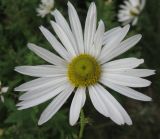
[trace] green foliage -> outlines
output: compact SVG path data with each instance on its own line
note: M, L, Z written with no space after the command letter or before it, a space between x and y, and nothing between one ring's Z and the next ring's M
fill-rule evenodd
M37 16L36 9L40 1L38 0L0 0L0 79L4 85L10 88L7 94L4 94L5 99L5 103L0 103L0 139L77 139L79 132L79 124L73 127L70 126L68 120L69 108L71 100L68 100L69 104L68 103L48 122L42 126L38 126L37 123L39 117L44 108L47 106L46 103L36 107L27 110L19 111L15 108L18 101L18 97L21 93L14 92L14 87L32 79L31 77L23 76L14 72L14 67L21 65L33 65L46 63L44 61L28 50L27 45L28 42L32 42L53 51L39 30L38 26L43 25L50 29L52 28L49 23L50 19L55 20L50 14L43 18ZM160 60L159 56L160 50L160 38L159 40L160 32L160 0L148 0L145 8L141 15L138 23L136 27L132 27L128 36L133 35L138 33L142 33L143 37L142 41L134 48L119 57L136 57L145 59L145 64L141 67L146 68L157 69L157 75L149 79L153 82L152 86L147 89L140 89L140 91L151 96L154 101L150 103L145 103L139 102L123 97L112 91L113 95L120 101L130 114L133 120L133 126L130 127L126 126L117 126L110 120L97 113L88 98L87 103L84 108L85 114L89 120L89 124L86 125L84 131L84 139L104 139L108 138L113 139L159 139L160 123L160 119L159 115L160 111L159 106L160 108ZM98 12L98 20L102 19L105 23L107 30L113 27L120 25L117 21L117 10L119 5L123 1L115 0L111 2L107 2L107 0L95 0ZM72 0L71 2L74 4L78 11L83 26L84 26L87 9L91 0L80 1ZM56 8L63 12L64 16L68 19L67 12L67 0L56 0L55 3Z

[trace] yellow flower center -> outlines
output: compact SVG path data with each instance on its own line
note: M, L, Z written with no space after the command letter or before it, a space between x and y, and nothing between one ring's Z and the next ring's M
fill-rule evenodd
M69 80L73 85L77 87L80 86L89 86L94 84L97 83L100 77L101 73L101 68L99 64L95 58L87 54L82 54L74 58L73 59L68 66L68 76Z
M138 16L140 12L138 5L136 8L135 6L135 8L130 10L130 14L133 16Z

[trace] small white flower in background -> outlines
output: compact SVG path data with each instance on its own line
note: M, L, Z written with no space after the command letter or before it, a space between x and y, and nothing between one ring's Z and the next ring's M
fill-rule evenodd
M121 21L123 25L127 25L127 24L131 23L133 26L137 24L138 20L138 17L141 12L144 8L146 1L147 0L125 0L123 5L120 5L120 9L118 13L118 20L120 23Z
M3 93L6 93L8 91L8 87L2 87L2 84L0 80L0 97L2 102L4 103L4 98Z
M100 20L97 28L97 12L95 4L91 2L87 15L83 35L82 27L77 13L72 4L68 1L68 10L70 25L67 22L61 13L57 9L52 13L54 16L56 21L51 21L51 24L56 34L59 38L59 40L47 29L41 25L40 28L41 32L49 42L53 48L59 55L57 55L43 48L31 43L29 43L27 47L51 65L23 66L19 66L15 68L15 71L25 75L33 76L38 78L23 84L16 88L15 91L26 91L19 99L21 102L17 104L19 110L26 109L40 104L48 100L53 99L47 108L42 113L38 123L40 125L48 121L63 105L72 93L75 93L71 104L69 118L70 125L74 125L79 118L80 112L86 101L86 93L88 92L94 107L101 114L111 119L116 123L120 125L125 124L131 125L132 121L130 117L117 100L109 93L105 87L113 89L121 94L131 98L143 101L151 101L151 98L131 88L144 87L149 86L151 82L142 78L155 74L155 70L141 69L134 69L144 62L144 60L132 57L130 58L125 58L117 60L113 60L113 59L131 48L138 43L141 38L140 34L131 37L123 41L129 30L130 26L128 25L122 28L121 27L117 27L106 32L104 24L102 20Z
M42 18L46 16L47 14L51 13L52 10L54 6L54 0L41 0L41 4L39 4L39 8L36 9L36 10L38 14L38 16L41 16Z

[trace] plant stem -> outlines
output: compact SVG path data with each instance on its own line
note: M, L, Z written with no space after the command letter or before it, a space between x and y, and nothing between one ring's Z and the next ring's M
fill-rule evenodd
M82 108L81 110L80 117L80 125L79 138L77 139L82 139L84 132L85 125L86 125L84 112Z

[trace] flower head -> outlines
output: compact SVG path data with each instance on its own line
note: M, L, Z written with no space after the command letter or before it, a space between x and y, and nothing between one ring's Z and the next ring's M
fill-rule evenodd
M4 98L3 93L6 93L8 91L8 87L2 87L2 84L0 80L0 97L2 102L4 103Z
M125 0L124 3L124 5L120 5L120 9L118 14L118 18L119 22L122 22L124 26L125 25L131 23L132 23L133 26L137 24L138 18L139 15L144 8L145 4L145 0Z
M125 52L139 42L141 35L135 35L123 41L128 31L130 26L128 25L122 28L120 27L115 28L106 32L104 24L102 20L100 20L97 28L97 13L95 4L91 3L87 14L84 31L84 35L83 33L80 21L77 13L72 4L68 1L68 10L70 25L68 24L66 20L57 9L53 13L56 21L51 21L51 24L57 36L58 36L60 40L59 42L49 30L42 26L39 27L42 33L54 49L59 55L53 53L32 43L27 44L30 50L31 50L50 64L51 65L23 66L16 67L15 70L20 73L31 76L37 77L39 78L23 84L16 88L15 91L27 91L18 99L22 101L17 104L19 110L29 108L35 106L53 98L52 102L49 105L43 112L38 123L40 125L48 121L63 105L72 93L74 94L70 109L69 120L71 125L74 125L78 120L81 108L84 106L86 99L86 93L88 92L94 107L101 114L111 119L116 123L120 125L125 124L131 125L132 121L127 113L114 97L107 91L106 87L110 88L126 96L139 100L145 101L149 101L152 99L131 88L149 86L151 82L142 78L154 74L154 70L142 69L134 69L144 62L144 60L131 57L132 58L126 58L110 61L114 58Z
M38 16L41 16L42 18L46 16L47 14L51 13L52 10L54 6L54 0L41 0L41 4L39 4L39 6L36 10L38 14Z

